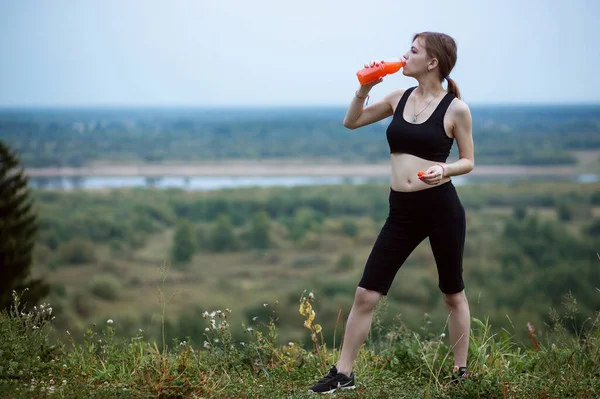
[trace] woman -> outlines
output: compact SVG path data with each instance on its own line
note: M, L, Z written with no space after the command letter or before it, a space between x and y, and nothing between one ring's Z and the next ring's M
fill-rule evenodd
M465 212L450 177L468 173L474 168L474 148L472 136L472 121L469 108L461 99L457 85L449 76L456 62L457 52L455 41L446 34L431 32L415 34L410 51L403 56L405 63L402 74L415 78L419 86L393 91L381 100L365 108L364 103L370 90L383 79L363 85L357 90L345 117L344 126L350 129L356 129L394 115L386 133L390 148L392 173L389 200L389 214L369 256L348 319L340 358L336 366L332 366L330 372L312 387L310 391L322 393L354 388L353 363L369 332L374 308L382 295L386 295L399 268L421 241L428 237L437 267L440 289L449 312L449 330L454 356L454 373L462 379L468 375L466 370L470 327L470 314L462 277L462 258L466 231ZM445 162L455 140L459 150L459 159L451 164ZM442 87L443 80L447 80L447 91ZM418 171L425 171L424 175L418 177Z

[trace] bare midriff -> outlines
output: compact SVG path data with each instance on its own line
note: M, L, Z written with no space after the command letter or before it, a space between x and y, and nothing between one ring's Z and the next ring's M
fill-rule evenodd
M391 188L395 191L409 192L414 191L418 191L438 186L451 180L451 177L444 177L441 182L435 185L428 184L420 180L417 175L419 171L425 172L428 168L439 163L432 161L423 159L414 155L403 153L391 153Z

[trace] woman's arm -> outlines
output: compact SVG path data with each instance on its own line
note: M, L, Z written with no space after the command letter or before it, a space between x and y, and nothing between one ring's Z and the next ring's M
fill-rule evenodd
M397 90L390 93L382 99L364 108L364 103L371 88L382 81L380 78L378 81L362 86L356 92L344 119L344 127L351 129L356 129L368 125L386 118L393 114L393 101L398 98L398 95L402 95L404 89Z
M474 167L474 146L472 132L472 118L470 110L467 104L461 101L458 101L453 113L454 125L453 135L456 140L459 152L459 159L452 163L444 164L444 176L456 176L466 174L472 171Z

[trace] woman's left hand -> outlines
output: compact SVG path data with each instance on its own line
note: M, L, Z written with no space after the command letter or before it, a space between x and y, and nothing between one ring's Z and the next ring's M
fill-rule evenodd
M439 165L433 165L426 170L424 175L418 178L427 184L431 185L435 185L439 184L442 180L444 176L443 177L444 169Z

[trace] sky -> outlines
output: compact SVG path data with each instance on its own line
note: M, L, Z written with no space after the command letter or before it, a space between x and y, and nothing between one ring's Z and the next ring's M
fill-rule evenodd
M0 0L0 107L174 106L197 107L248 106L347 106L359 85L355 74L366 62L402 56L410 47L413 34L422 31L436 31L451 35L458 44L458 60L452 74L468 104L567 104L600 103L600 0L475 0L471 1L453 0L404 1L394 0L311 0L293 1L271 0L97 0ZM371 102L397 88L414 86L418 82L399 73L389 76L371 91Z

